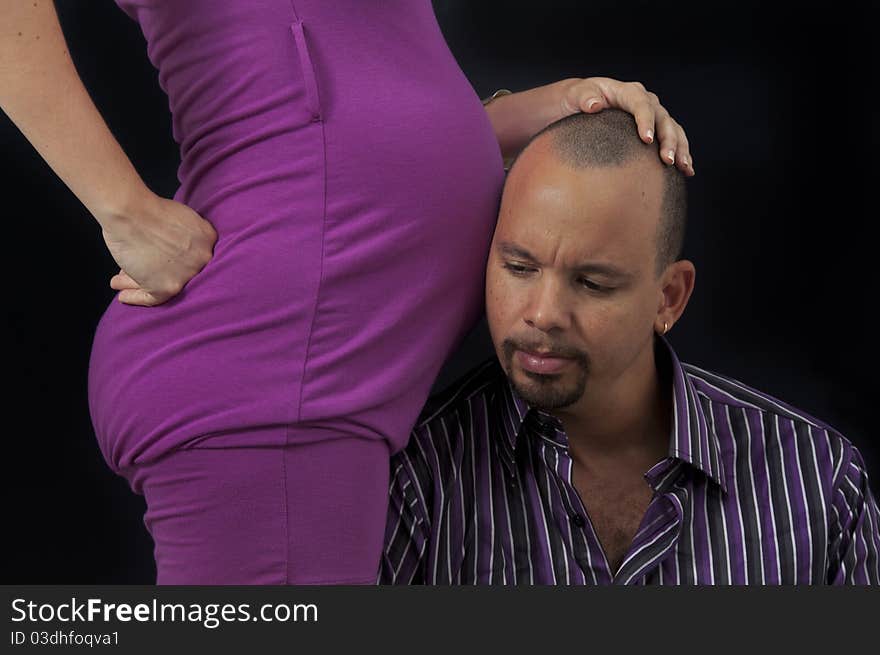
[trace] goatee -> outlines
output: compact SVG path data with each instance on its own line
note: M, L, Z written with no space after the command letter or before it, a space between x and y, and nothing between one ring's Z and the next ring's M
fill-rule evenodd
M572 405L582 397L585 391L590 368L590 360L586 353L575 349L559 345L517 342L511 339L505 339L501 346L504 358L503 365L513 390L532 407L544 410L560 409ZM531 352L551 351L554 355L571 359L576 369L574 373L568 371L564 374L541 374L523 370L514 372L513 357L516 350ZM526 380L519 380L520 376L525 376Z

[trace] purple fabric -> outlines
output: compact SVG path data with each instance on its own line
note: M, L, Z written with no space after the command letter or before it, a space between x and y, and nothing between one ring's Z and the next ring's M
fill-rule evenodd
M137 463L121 471L136 492L145 496L147 507L143 522L154 541L158 585L224 584L267 585L304 584L374 584L381 552L388 496L388 452L385 441L349 438L276 447L211 448L209 441L195 448L181 448L148 463Z
M88 377L90 412L101 451L114 471L157 459L181 447L279 446L345 437L384 440L392 454L403 447L440 366L480 315L485 263L504 176L501 154L485 111L444 41L429 0L235 0L116 0L121 8L139 23L173 115L173 136L181 146L180 187L174 196L212 222L219 235L212 260L176 297L157 307L126 306L114 298L96 326Z

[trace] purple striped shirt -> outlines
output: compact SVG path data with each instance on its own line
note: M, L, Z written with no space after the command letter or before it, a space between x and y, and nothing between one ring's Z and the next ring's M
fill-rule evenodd
M562 424L548 413L529 407L511 388L499 363L493 357L427 404L406 448L392 458L390 498L384 553L376 582L387 584L880 584L880 514L860 452L844 436L816 419L738 381L680 362L666 340L658 337L658 357L668 357L674 395L674 417L669 454L643 476L655 492L619 570L612 571L572 479L572 462Z

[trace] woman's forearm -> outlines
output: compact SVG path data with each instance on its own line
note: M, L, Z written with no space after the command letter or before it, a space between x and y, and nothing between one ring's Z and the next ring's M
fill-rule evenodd
M110 131L79 78L71 58L51 0L4 0L0 5L0 107L61 179L105 229L124 219L129 208L151 193Z
M499 97L487 104L485 108L501 148L502 156L506 159L514 157L525 145L533 135L551 123L563 117L564 113L562 103L564 86L576 81L576 77L559 81L554 83Z

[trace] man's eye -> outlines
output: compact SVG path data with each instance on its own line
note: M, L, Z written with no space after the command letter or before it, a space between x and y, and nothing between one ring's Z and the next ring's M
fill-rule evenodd
M581 278L579 281L583 287L589 290L599 292L607 292L611 290L610 288L605 286L599 285L592 281L586 278Z
M504 267L516 275L523 275L527 273L533 269L525 266L509 263L505 263Z

